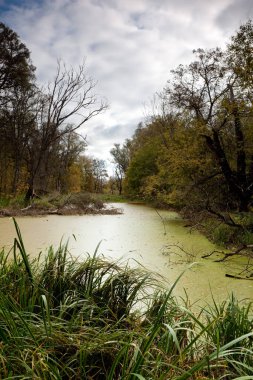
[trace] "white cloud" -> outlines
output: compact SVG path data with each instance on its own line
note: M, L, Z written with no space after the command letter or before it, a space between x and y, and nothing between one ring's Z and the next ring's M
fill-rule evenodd
M67 63L74 65L81 63L85 56L89 74L98 82L96 90L101 96L107 98L111 108L107 112L92 120L83 131L87 136L92 154L102 157L109 157L109 152L114 142L122 142L132 134L137 124L143 117L144 108L143 104L148 102L156 91L160 91L165 84L171 70L180 63L188 63L192 58L192 50L199 47L208 48L226 44L226 40L246 18L253 14L250 0L91 0L47 0L33 1L27 0L12 6L10 1L9 10L2 12L2 20L15 30L31 51L33 61L37 69L37 77L43 82L51 79L54 73L57 58L61 58Z

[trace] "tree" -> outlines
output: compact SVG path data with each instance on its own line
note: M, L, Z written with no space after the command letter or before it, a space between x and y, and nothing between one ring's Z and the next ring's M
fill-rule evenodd
M121 147L120 148L120 144L114 144L114 148L111 149L110 152L113 157L115 166L115 172L117 187L120 195L122 194L123 184L123 180L129 165L130 155L129 148L129 144L126 140L126 143Z
M126 175L126 192L131 196L145 196L145 190L148 183L150 177L156 175L158 171L157 163L157 159L159 155L160 146L155 140L151 139L140 148L136 151L130 162Z
M35 94L33 87L28 89L18 90L13 92L8 104L2 111L1 123L2 129L0 136L0 138L3 144L8 146L8 152L6 152L7 157L12 161L13 171L11 182L11 187L10 191L15 195L20 179L20 174L27 158L27 151L30 141L30 137L33 133L34 127L33 100L34 92Z
M4 190L15 194L20 180L20 174L22 170L23 160L28 139L28 133L30 129L33 118L30 107L31 93L35 87L34 82L35 77L34 75L35 69L30 60L30 52L20 40L16 33L2 23L0 23L0 120L1 124L0 133L0 146L4 156L1 160L3 166L1 169L1 179L2 180L8 167L8 179L5 177L5 184L1 180L1 192Z
M224 179L226 182L230 191L230 195L236 200L240 211L247 211L253 194L252 157L246 157L245 141L246 139L246 126L248 117L251 112L251 106L246 98L246 93L240 85L240 81L235 69L230 65L232 49L230 52L230 62L227 54L218 49L206 51L200 49L195 52L196 56L196 61L187 66L180 65L177 69L173 71L173 80L169 82L165 90L168 103L180 112L180 114L188 117L191 125L197 126L198 133L202 135L205 140L207 146L213 154L219 166ZM249 80L247 86L251 86ZM250 43L253 44L253 38Z
M79 156L79 164L81 168L82 172L82 190L88 192L94 192L94 187L95 180L93 174L93 161L91 157L88 157L84 155L83 154L80 158Z
M75 180L74 177L78 178L77 182L81 182L82 172L80 162L80 157L83 153L86 146L86 142L80 138L80 136L74 132L72 132L55 141L47 155L47 159L43 161L39 173L37 180L37 184L38 188L44 191L56 190L60 192L68 192L75 187L77 189L82 185L74 186L73 184Z
M40 92L34 112L36 116L36 126L29 149L29 160L28 164L29 170L29 188L27 193L27 197L31 192L35 185L39 172L44 161L47 160L48 155L54 144L58 140L78 129L92 118L106 109L107 105L103 102L98 102L96 97L93 92L95 85L94 81L86 75L85 65L82 63L76 71L72 68L68 69L62 62L58 62L57 71L53 82L48 85L47 94Z
M34 73L35 69L30 60L30 53L26 46L21 42L17 34L9 28L4 24L0 22L0 106L6 105L9 100L9 96L12 91L18 88L23 89L29 87L34 77Z
M102 193L105 182L105 181L108 177L108 174L106 168L105 160L93 159L92 164L92 173L94 180L94 191L97 193Z
M253 84L253 54L252 50L253 32L253 25L251 19L249 21L241 25L239 29L235 35L231 37L231 41L228 45L228 61L229 65L235 74L240 83L241 88L246 88L250 89ZM252 97L252 93L248 91L247 96Z

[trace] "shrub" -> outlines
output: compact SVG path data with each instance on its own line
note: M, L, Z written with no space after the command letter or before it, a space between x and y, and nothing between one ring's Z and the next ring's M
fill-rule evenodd
M221 245L225 245L225 246L230 243L233 243L235 239L236 230L233 228L225 224L218 224L213 231L213 239L216 244Z

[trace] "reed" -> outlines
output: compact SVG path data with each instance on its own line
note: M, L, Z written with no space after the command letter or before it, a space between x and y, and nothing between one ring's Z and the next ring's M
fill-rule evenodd
M253 379L253 337L252 304L242 305L232 296L228 301L219 305L214 302L212 306L201 309L200 314L196 315L172 297L175 284L165 292L155 276L142 269L135 269L115 263L111 263L98 256L98 251L82 260L72 257L66 246L62 245L55 252L51 247L45 256L32 260L26 251L18 225L14 221L17 234L13 249L6 253L2 251L0 255L0 379L51 379L146 380L157 379L161 380L210 379Z

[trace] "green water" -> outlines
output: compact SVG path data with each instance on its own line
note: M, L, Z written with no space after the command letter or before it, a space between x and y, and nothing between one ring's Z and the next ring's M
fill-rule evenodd
M211 252L217 248L199 233L188 228L176 213L168 211L159 211L159 215L154 209L142 205L120 204L124 214L118 215L53 216L39 217L29 217L17 218L27 250L32 256L36 256L40 251L44 251L51 245L57 247L62 239L65 243L69 239L69 249L73 255L81 257L88 252L92 254L100 241L99 253L110 259L119 260L123 263L127 262L133 266L142 265L149 269L158 273L165 279L165 286L170 286L185 269L184 274L177 286L174 293L180 296L186 291L192 304L197 301L201 304L211 301L213 295L217 301L225 300L232 291L240 299L253 299L253 281L232 279L225 276L226 273L238 273L242 268L243 261L239 259L223 263L216 263L211 260L201 259L203 255ZM10 218L1 218L0 223L0 246L11 247L15 233L13 223Z

